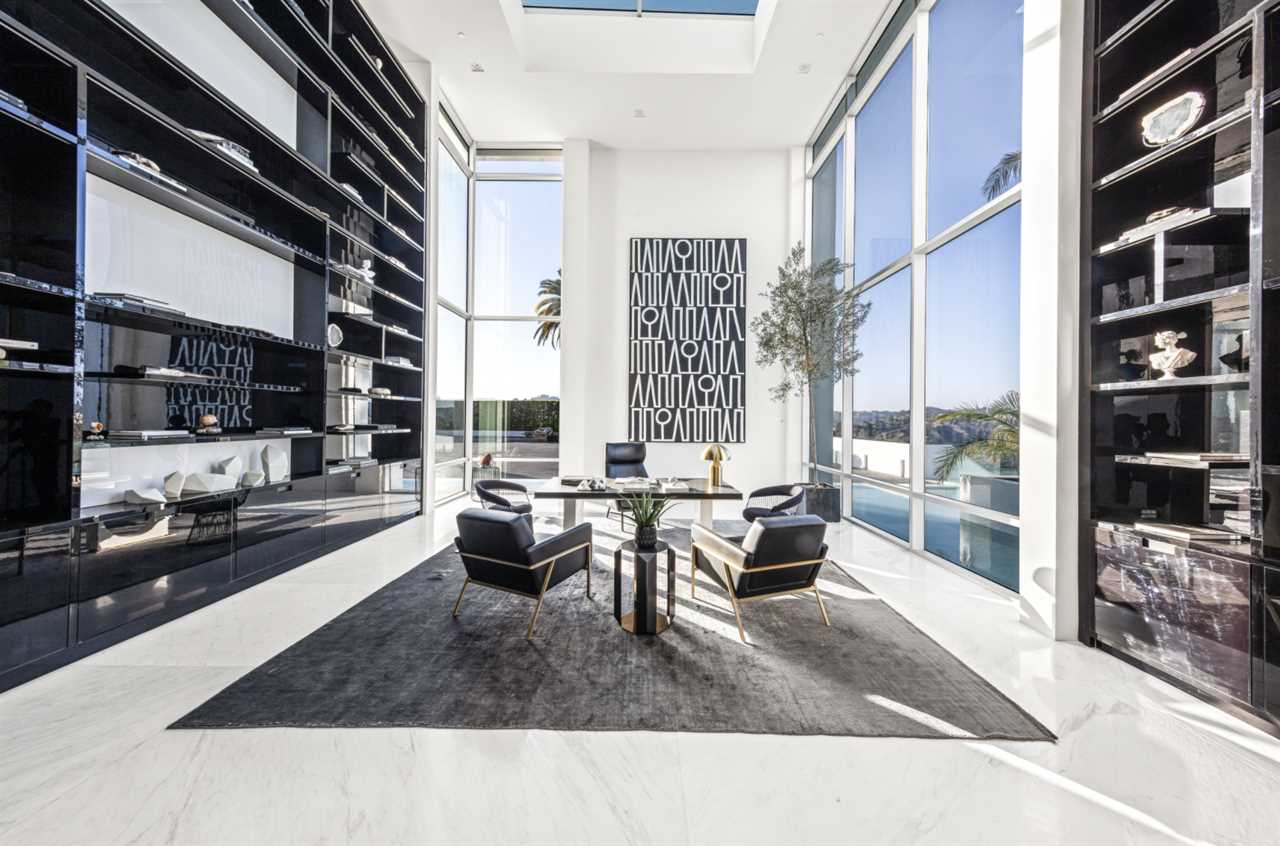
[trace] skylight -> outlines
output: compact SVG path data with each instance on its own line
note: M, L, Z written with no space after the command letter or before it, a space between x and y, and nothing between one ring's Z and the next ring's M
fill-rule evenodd
M545 9L630 12L638 14L651 13L702 14L748 16L755 15L759 0L523 0L523 7L533 9Z

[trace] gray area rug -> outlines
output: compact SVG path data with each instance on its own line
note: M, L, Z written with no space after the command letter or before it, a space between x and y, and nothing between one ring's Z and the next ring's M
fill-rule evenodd
M598 531L592 598L585 594L585 572L548 593L532 644L524 639L533 601L483 587L469 587L459 619L450 614L465 574L455 550L442 551L245 676L172 725L180 729L275 727L412 727L594 731L624 730L1050 741L1055 737L1042 725L835 565L825 567L820 582L832 625L824 627L812 597L798 596L748 603L742 612L751 645L739 642L728 597L701 576L697 602L689 600L688 532L670 529L663 536L678 549L677 612L673 627L659 637L637 638L622 631L612 618L612 553L599 547L613 542Z

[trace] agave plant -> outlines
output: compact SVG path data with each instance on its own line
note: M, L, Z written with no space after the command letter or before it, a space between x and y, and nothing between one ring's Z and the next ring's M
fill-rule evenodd
M656 497L649 493L640 493L636 494L628 494L622 497L628 503L630 517L638 529L658 526L661 518L666 512L675 506L674 502L661 497Z
M932 422L936 424L965 423L988 429L986 436L963 444L951 444L935 461L935 477L940 480L949 479L965 459L994 465L997 469L1008 462L1017 460L1019 453L1020 393L1012 390L986 405L965 405L935 417Z
M539 295L534 312L543 319L536 327L534 337L539 347L550 341L553 348L557 348L560 340L561 324L559 319L561 315L561 271L558 269L556 277L540 280L538 290Z

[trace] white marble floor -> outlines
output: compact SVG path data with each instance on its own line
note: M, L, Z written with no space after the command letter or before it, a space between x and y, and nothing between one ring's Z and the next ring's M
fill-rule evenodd
M847 525L833 530L833 554L858 578L1061 736L1058 744L732 735L375 729L331 730L164 731L168 723L424 558L436 533L417 519L0 696L0 844L28 846L120 844L913 843L1165 843L1270 844L1280 839L1280 742L1102 654L1074 644L1051 643L1020 625L1010 601Z

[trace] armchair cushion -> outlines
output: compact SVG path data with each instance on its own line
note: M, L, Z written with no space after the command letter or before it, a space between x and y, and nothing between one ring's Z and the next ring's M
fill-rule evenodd
M591 544L593 537L591 524L583 523L557 535L538 542L527 550L529 564L535 564L560 555L554 564L555 569L548 584L548 589L590 565L589 556L592 550L589 546L565 555L565 551L587 544ZM538 569L539 575L545 575L545 571Z
M527 521L514 512L469 508L458 514L456 520L459 534L456 543L460 552L517 563L528 563L525 552L535 544L535 536Z
M469 577L476 581L533 596L540 594L547 571L541 567L532 570L532 565L545 561L574 547L592 541L591 525L583 524L559 535L537 542L527 520L521 515L511 512L472 508L457 515L459 534L455 541ZM547 589L579 571L588 563L589 548L582 548L557 560Z
M765 517L756 521L740 544L718 535L696 523L692 529L693 542L698 548L694 554L695 566L711 576L721 587L725 587L722 561L729 563L735 596L746 598L802 589L813 585L825 559L827 548L824 541L826 523L815 515ZM793 567L780 566L791 562L802 562Z
M695 522L691 528L692 556L695 567L709 576L722 588L726 587L724 576L724 564L728 563L730 567L730 576L736 579L739 572L746 566L747 553L732 540L719 535Z

